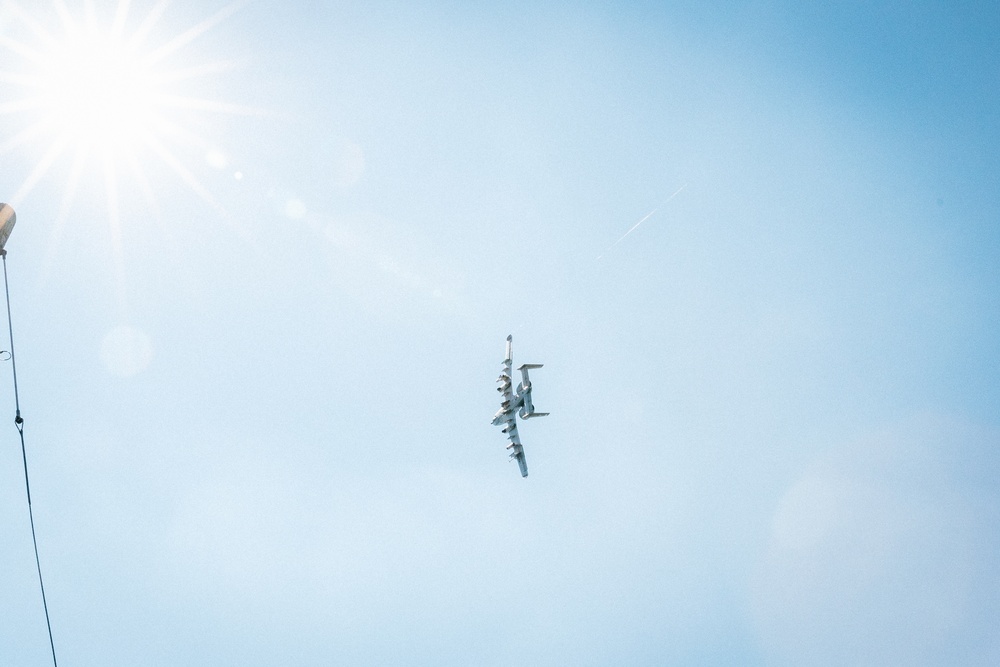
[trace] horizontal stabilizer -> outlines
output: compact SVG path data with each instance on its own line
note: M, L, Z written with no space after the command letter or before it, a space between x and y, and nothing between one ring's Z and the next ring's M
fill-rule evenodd
M543 412L533 412L521 415L523 420L524 419L547 416L551 413Z
M524 364L520 366L519 365L518 370L529 369L535 369L542 368L544 364Z

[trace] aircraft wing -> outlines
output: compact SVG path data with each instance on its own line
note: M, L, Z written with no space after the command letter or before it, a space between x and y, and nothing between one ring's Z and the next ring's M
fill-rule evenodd
M521 477L527 477L528 475L525 456L524 457L523 448L519 445L514 446L514 451L510 457L516 459L520 469Z
M501 395L501 407L493 417L492 424L498 426L503 425L502 432L506 435L510 442L506 449L511 450L510 458L517 460L522 477L527 477L528 473L523 449L518 434L516 420L518 412L525 407L525 398L520 390L515 394L512 378L512 336L508 335L506 343L506 352L502 370L497 380L498 385L497 390Z
M514 393L512 381L512 336L508 336L506 346L506 355L501 373L497 379L498 386L497 390L501 395L501 408L494 416L492 425L499 425L508 420L521 406L522 401Z

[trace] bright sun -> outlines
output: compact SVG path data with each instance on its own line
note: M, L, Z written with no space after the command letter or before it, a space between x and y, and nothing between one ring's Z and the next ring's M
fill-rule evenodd
M42 122L54 136L72 142L86 143L116 153L133 151L157 134L157 119L161 112L162 101L158 98L157 73L152 64L139 53L136 45L128 42L119 34L109 34L92 24L82 26L43 54L39 61L35 84L38 108L42 116Z
M233 65L227 62L180 66L175 63L187 60L189 45L234 12L237 4L231 4L188 29L161 40L156 38L169 0L159 0L143 15L131 11L133 0L118 0L107 16L99 16L95 1L85 0L82 10L72 12L62 0L53 0L48 21L15 2L5 2L0 10L0 114L4 126L19 128L0 138L0 155L28 144L45 146L11 203L24 198L64 154L72 155L72 166L64 195L63 210L68 209L82 172L96 159L105 175L110 217L115 224L119 175L128 174L151 199L154 195L144 172L142 156L153 155L204 200L212 202L209 194L176 150L180 147L207 155L214 147L184 125L191 112L254 113L237 106L182 94L184 82L225 71ZM22 124L5 120L5 116L25 119Z

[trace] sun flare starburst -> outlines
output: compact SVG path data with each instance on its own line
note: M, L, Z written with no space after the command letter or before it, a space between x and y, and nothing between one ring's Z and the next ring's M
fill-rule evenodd
M112 227L116 227L122 176L127 176L154 205L156 194L145 172L153 165L164 166L207 203L216 204L197 176L191 163L190 154L205 156L218 149L194 130L190 119L202 112L240 114L257 113L243 107L185 93L185 85L232 69L231 61L192 64L193 42L234 13L238 3L229 4L188 29L174 33L166 29L164 15L170 0L159 0L142 15L132 9L132 0L121 0L103 7L108 15L101 15L98 1L85 0L81 9L72 12L63 0L54 0L47 15L8 0L0 11L0 117L11 131L0 134L0 155L20 150L36 156L18 191L10 199L15 205L25 198L65 155L71 156L68 180L64 186L61 219L69 209L83 173L102 173Z
M156 72L154 66L136 53L136 46L122 39L122 35L100 31L91 23L70 36L56 48L49 50L40 61L36 82L38 106L50 131L56 136L83 141L113 152L127 151L146 138L157 133L156 125L162 103L159 97Z

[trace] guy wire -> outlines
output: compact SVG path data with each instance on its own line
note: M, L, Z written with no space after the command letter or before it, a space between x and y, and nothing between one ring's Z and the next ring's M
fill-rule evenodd
M30 523L36 564L48 634L54 667L57 667L57 661L41 569L31 500L27 461L23 430L23 420L20 413L12 326L12 322L6 264L6 250L0 248L0 255L3 261L3 266L8 324L10 340L10 356L13 374L14 392L16 413L15 418L15 425L19 433L21 446Z

